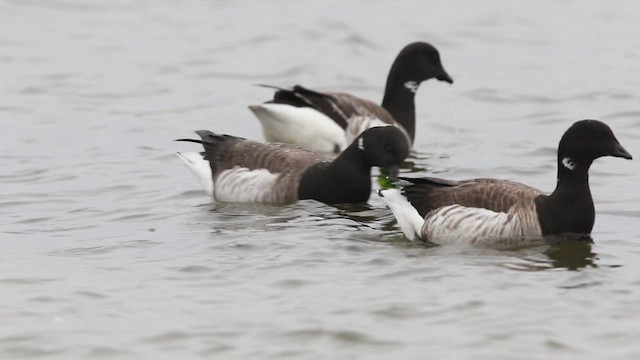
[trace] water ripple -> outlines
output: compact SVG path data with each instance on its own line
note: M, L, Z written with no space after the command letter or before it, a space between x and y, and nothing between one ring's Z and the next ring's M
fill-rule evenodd
M637 85L640 72L637 31L638 7L546 1L534 5L429 3L429 12L421 2L386 3L237 1L147 2L13 0L0 3L1 139L3 145L0 201L2 250L0 358L223 358L228 359L463 358L494 359L498 348L505 354L526 354L531 358L638 357L640 329L637 311L640 241L636 162L602 161L594 166L591 180L598 214L592 243L562 243L512 249L491 249L451 246L432 247L406 240L383 201L374 195L367 205L330 206L309 200L286 206L213 203L172 152L181 148L172 140L204 128L261 140L260 126L245 106L269 99L272 93L252 84L265 83L286 86L298 83L321 89L350 92L380 102L391 62L406 42L423 39L437 45L444 65L457 81L452 87L430 79L415 96L418 119L415 149L402 167L403 176L502 177L550 190L555 183L556 149L563 130L578 118L600 118L610 123L621 142L633 152L634 140L640 138ZM352 21L354 11L362 18L377 21Z

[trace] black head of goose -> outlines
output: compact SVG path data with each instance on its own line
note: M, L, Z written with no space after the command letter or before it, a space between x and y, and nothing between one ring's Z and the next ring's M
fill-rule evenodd
M177 141L189 141L202 144L205 151L201 153L178 153L178 155L199 179L205 188L206 192L218 201L229 202L259 202L277 204L287 204L303 199L312 199L331 204L342 203L358 203L367 201L371 191L371 167L376 166L386 169L390 174L397 174L397 170L409 153L409 149L401 132L393 126L371 128L364 132L342 153L332 161L328 161L323 156L293 145L285 144L266 144L227 135L220 135L202 130L196 132L202 140L181 139Z
M401 189L383 190L379 192L391 209L406 236L411 239L417 238L437 244L456 243L520 245L539 242L544 237L561 234L590 234L595 220L595 212L588 181L588 170L595 159L605 156L633 159L631 155L621 146L609 126L597 120L583 120L575 123L565 132L559 144L557 161L558 171L556 188L549 196L536 189L513 181L492 179L477 179L454 181L433 178L407 179L411 184Z
M382 106L346 93L319 92L297 85L290 89L268 86L276 89L273 100L260 105L253 105L249 107L260 120L267 141L290 143L306 147L315 151L326 153L339 153L363 131L373 126L393 125L398 127L403 131L408 143L412 145L415 135L415 108L414 97L421 82L433 78L450 83L454 82L443 68L438 50L433 46L425 42L413 42L402 48L392 65L387 80Z

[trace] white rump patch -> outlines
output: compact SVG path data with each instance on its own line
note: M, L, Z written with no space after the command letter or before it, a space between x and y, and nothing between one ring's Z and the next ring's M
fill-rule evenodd
M419 237L424 220L399 189L388 189L386 190L379 190L379 193L394 215L402 231L407 238L412 241L417 237Z
M277 202L276 195L273 191L278 175L270 172L266 169L262 169L250 170L247 168L237 166L223 171L219 173L215 180L215 190L214 197L217 201L230 202L262 202L273 203Z
M539 242L543 238L534 205L527 208L515 206L510 209L508 213L496 212L482 208L467 207L456 204L439 208L429 213L421 230L422 238L437 244L462 244L485 245L524 245Z
M209 196L213 196L213 190L214 186L212 174L209 161L203 159L202 155L197 152L187 152L183 153L177 152L176 154L186 165L189 169L198 179L202 185L205 191Z
M562 160L562 163L564 167L570 170L574 170L576 165L576 164L572 159L568 157L564 157Z
M405 88L409 89L411 92L416 93L417 93L419 87L419 83L415 81L408 81L404 83Z
M336 149L340 151L344 150L351 142L346 139L345 130L326 115L311 108L305 107L298 107L282 104L262 104L249 106L261 123L265 139L269 142L273 142L293 144L326 154L335 154Z

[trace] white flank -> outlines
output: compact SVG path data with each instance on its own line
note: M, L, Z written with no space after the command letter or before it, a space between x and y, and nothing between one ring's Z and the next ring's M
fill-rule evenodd
M364 116L355 116L348 119L348 124L345 130L346 134L346 139L348 143L352 143L361 133L368 129L373 127L384 126L391 126L391 124L386 123L382 121L376 117Z
M408 144L411 144L411 140L408 134L404 128L395 124L390 124L383 121L376 117L368 116L355 116L348 119L348 125L346 129L346 138L349 143L351 143L363 132L370 128L376 127L391 126L395 126L403 133L405 137Z
M247 168L236 166L231 169L224 170L216 177L214 198L218 201L229 202L263 202L272 203L277 202L276 195L273 191L274 186L279 174L274 174L265 169L250 170Z
M562 160L562 163L564 167L570 170L574 170L576 165L576 164L572 159L568 157L564 157Z
M438 244L506 245L523 245L530 244L540 241L542 234L534 208L527 208L516 206L512 207L508 213L496 212L481 208L465 207L457 204L443 207L430 212L427 216L421 231L423 239Z
M409 202L399 189L388 189L386 190L380 190L379 193L393 213L402 231L407 238L412 241L417 237L419 237L424 220L413 206Z
M344 130L330 118L322 113L310 108L293 106L281 104L263 104L248 106L261 122L265 139L270 142L288 143L304 147L317 152L335 154L336 149L340 152L346 148L350 143L346 138Z
M202 185L206 193L211 196L213 195L213 189L214 185L209 161L203 159L202 155L197 152L187 152L183 153L177 152L176 154L186 165L189 169L198 179Z

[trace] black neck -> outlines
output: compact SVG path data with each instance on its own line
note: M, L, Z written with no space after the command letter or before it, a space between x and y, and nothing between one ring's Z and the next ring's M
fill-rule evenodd
M370 196L371 186L370 166L366 165L366 161L364 158L364 151L357 149L356 141L342 153L332 162L325 162L319 163L311 167L303 174L298 191L298 195L299 199L312 199L330 204L366 202Z
M383 100L382 105L408 133L413 143L415 135L415 104L414 102L415 92L408 88L406 84L411 81L415 87L414 88L416 91L421 81L413 81L399 76L392 70L388 77Z
M566 233L575 233L590 234L595 220L595 211L589 185L588 172L592 161L575 159L558 154L558 176L556 189L548 196L542 196L535 200L543 235Z

